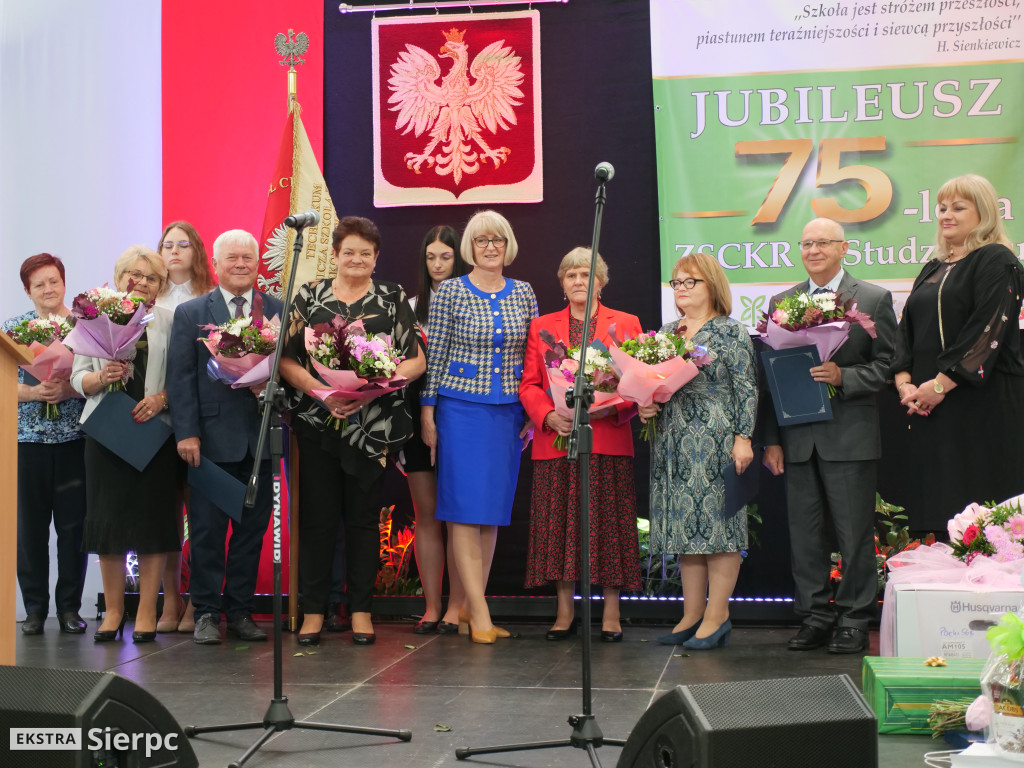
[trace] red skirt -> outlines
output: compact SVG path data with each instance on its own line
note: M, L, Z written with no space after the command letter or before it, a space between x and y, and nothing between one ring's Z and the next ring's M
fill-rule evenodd
M594 584L629 592L639 591L641 587L639 547L632 457L593 454L591 458L589 512L590 518L591 576ZM556 580L575 581L579 579L580 530L579 525L579 466L562 458L534 461L528 553L525 586L535 588Z

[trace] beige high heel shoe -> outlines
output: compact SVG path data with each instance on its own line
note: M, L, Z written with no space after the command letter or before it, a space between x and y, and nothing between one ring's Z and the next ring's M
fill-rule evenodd
M470 635L472 631L470 617L466 614L460 613L459 618L459 629L458 631L460 635ZM494 625L491 626L497 638L510 638L511 634L508 630Z
M184 616L186 609L186 605L180 595L175 595L178 602L177 619L167 619L158 621L156 625L156 633L172 633L178 631L181 621ZM168 596L165 595L165 602Z

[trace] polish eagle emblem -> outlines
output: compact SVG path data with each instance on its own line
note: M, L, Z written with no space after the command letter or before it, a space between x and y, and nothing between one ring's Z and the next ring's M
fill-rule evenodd
M293 29L288 29L287 35L283 33L277 33L275 37L275 49L278 54L285 57L279 64L292 66L305 63L304 59L299 57L309 49L309 39L307 33L301 32L296 35Z
M430 52L409 43L390 69L389 87L392 93L388 101L390 111L398 112L395 128L405 134L412 132L417 138L428 132L429 140L421 153L410 152L405 155L406 167L420 174L423 164L441 176L451 175L455 183L459 185L464 174L475 174L483 162L492 161L496 169L506 162L511 150L504 146L491 147L485 139L485 130L495 136L517 124L515 108L522 105L523 92L519 88L525 78L521 68L521 59L503 39L490 43L475 56L470 65L468 44L464 41L465 31L453 27L444 33L445 41L437 55L453 60L450 70L442 77L440 64Z

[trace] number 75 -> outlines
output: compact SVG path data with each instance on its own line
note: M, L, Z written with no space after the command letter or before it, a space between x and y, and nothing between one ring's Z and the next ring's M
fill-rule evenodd
M840 165L841 153L846 152L885 151L886 141L884 136L871 137L822 139L820 143L816 186L835 184L845 181L855 181L863 187L866 193L866 203L859 208L851 210L840 206L833 196L812 199L811 206L817 215L845 223L869 221L886 211L892 199L892 182L883 171L868 165ZM751 224L776 223L814 149L813 140L809 139L784 139L736 142L735 156L783 154L787 157Z

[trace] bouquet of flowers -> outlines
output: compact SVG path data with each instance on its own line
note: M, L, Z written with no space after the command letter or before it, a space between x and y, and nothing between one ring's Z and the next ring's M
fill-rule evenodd
M581 346L568 347L558 340L547 330L539 332L540 339L550 347L544 354L545 368L548 374L549 389L557 414L571 419L574 415L565 398L567 391L574 386L580 368ZM584 377L594 388L594 402L589 409L591 413L624 402L617 392L619 378L612 365L610 353L604 346L590 345L587 349ZM559 450L565 450L568 446L568 439L562 435L556 435L552 445Z
M269 380L280 329L280 321L278 317L268 320L264 317L262 296L254 292L252 312L249 318L234 318L220 325L207 325L203 328L209 332L208 336L200 339L212 354L207 366L208 376L236 388L259 386Z
M7 331L7 335L16 342L29 347L35 356L32 364L20 366L39 382L57 379L68 379L73 366L73 353L62 343L73 328L73 319L52 315L46 318L36 318L23 321ZM43 418L54 420L60 415L57 403L42 403Z
M772 314L762 313L762 320L757 326L758 332L765 336L765 343L775 350L811 345L815 345L823 362L829 359L848 337L851 323L859 323L872 339L876 337L875 325L868 314L858 311L852 298L843 301L832 290L813 294L803 293L781 299Z
M123 292L104 286L86 291L76 296L72 305L72 314L75 318L74 328L65 339L65 344L77 354L109 360L132 360L135 355L135 344L145 330L145 326L153 317L143 299L130 295L131 286L129 282L129 291ZM129 364L122 379L110 385L110 390L123 388L125 382L131 375L133 367Z
M370 400L406 386L408 379L396 375L397 366L405 359L395 348L389 335L366 333L362 321L348 322L336 316L332 321L305 328L305 348L319 377L327 384L327 388L312 390L313 395L323 400L333 395L341 398L353 400ZM339 430L342 424L332 416L334 427Z
M1009 562L1024 558L1024 514L1018 499L987 507L973 503L952 518L947 525L953 555L969 565L976 557L988 557L998 562Z
M653 402L666 403L673 394L697 375L699 366L705 365L711 358L706 348L696 345L681 333L675 331L666 333L652 331L641 334L638 338L624 340L608 352L621 373L617 391L624 400L634 402L641 406L650 406ZM651 441L656 437L656 420L650 419L641 430L641 438Z

